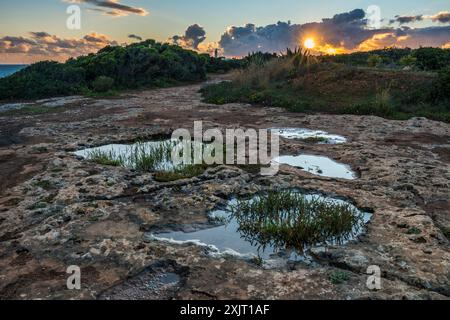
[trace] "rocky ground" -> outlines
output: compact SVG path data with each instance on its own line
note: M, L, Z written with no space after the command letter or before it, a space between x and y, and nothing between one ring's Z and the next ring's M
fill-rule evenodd
M408 121L392 121L370 116L290 114L283 110L238 104L219 106L202 103L198 85L127 93L113 99L68 99L42 114L0 114L0 299L378 299L448 299L450 295L450 258L448 232L450 225L450 124L415 118ZM204 247L171 244L149 240L149 232L200 228L208 225L207 212L233 195L248 195L260 190L287 188L297 187L349 198L361 208L370 209L374 214L365 235L346 245L312 249L313 262L269 268L231 256L211 256ZM282 140L281 148L285 154L307 153L327 156L350 165L360 176L355 180L344 180L321 177L284 165L276 177L263 177L253 172L230 166L213 167L199 177L168 183L155 182L151 173L144 174L123 168L107 167L76 158L71 152L87 147L165 135L178 128L192 129L194 120L203 120L204 127L237 128L299 127L322 130L348 137L348 143L337 145L308 144L301 141ZM372 291L366 287L367 269L371 265L380 266L382 273L382 290ZM66 268L71 265L81 266L81 290L68 290ZM350 273L350 280L334 285L328 277L341 269Z

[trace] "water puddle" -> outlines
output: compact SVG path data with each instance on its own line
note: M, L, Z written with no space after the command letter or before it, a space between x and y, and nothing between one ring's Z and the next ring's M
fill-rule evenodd
M352 180L356 179L357 175L351 170L350 166L343 164L337 162L325 156L307 155L302 154L297 156L280 156L272 160L275 162L295 167L319 176Z
M174 164L172 157L172 152L177 150L181 153L183 149L183 143L179 140L166 139L158 141L138 142L131 144L110 144L97 147L84 149L74 152L75 155L84 159L91 160L99 163L108 164L108 163L125 167L137 169L160 171L169 171L183 168L183 164ZM194 151L198 143L192 141L191 145L192 157L195 156ZM205 144L201 144L200 154L209 146Z
M325 241L308 243L302 242L301 249L286 245L286 241L281 238L270 237L270 232L266 229L254 229L253 227L261 222L261 215L257 216L244 214L235 210L239 200L235 199L230 200L225 208L212 211L209 215L210 220L219 225L211 228L188 233L180 231L146 235L152 240L161 241L177 244L192 244L205 247L212 256L234 256L246 259L260 259L265 264L273 265L275 261L305 261L309 260L308 249L317 245L343 245L357 238L364 230L366 225L373 215L360 210L348 202L338 199L316 194L302 194L298 191L294 193L315 204L318 210L323 210L323 205L336 205L344 207L355 216L356 223L350 226L348 230L340 234L330 235L327 230L322 231L327 234ZM256 196L243 202L251 205L260 196ZM287 213L283 212L277 219L286 219ZM301 210L308 210L307 205ZM292 224L292 220L286 224ZM260 232L264 230L268 232Z
M171 271L169 267L169 271L156 269L157 270L145 270L136 276L132 277L100 294L99 299L102 300L148 300L171 299L181 283L182 279L180 275Z
M282 137L288 139L296 139L308 141L315 143L322 144L339 144L347 142L347 140L345 137L338 135L330 134L327 132L323 131L306 129L302 128L273 128L270 132L277 134Z

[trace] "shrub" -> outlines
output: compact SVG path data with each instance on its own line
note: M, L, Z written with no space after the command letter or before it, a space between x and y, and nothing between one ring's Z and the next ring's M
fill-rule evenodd
M399 62L402 66L407 67L411 67L415 66L416 62L417 62L417 58L416 58L412 55L409 55L402 57Z
M438 79L435 81L434 86L434 95L435 99L449 99L450 97L450 65L440 71L438 75Z
M379 55L375 54L372 54L368 57L367 62L368 66L371 67L377 67L381 65L383 61L381 57Z
M131 89L143 87L166 86L184 82L200 81L206 78L205 59L195 52L173 45L158 43L152 39L139 43L135 43L124 47L120 46L108 46L95 53L69 60L63 64L55 62L40 62L32 65L8 77L0 79L0 99L28 99L43 98L61 95L82 94L88 92L87 87L88 83L96 92L105 92L112 88L112 84L117 89Z
M83 69L79 67L67 65L55 62L46 61L36 63L8 77L0 79L0 99L24 99L43 98L51 96L66 95L76 94L86 86L85 77L85 73Z
M98 92L106 92L112 89L114 84L114 79L111 78L106 76L99 76L92 82L92 86L95 91Z
M351 278L351 274L345 271L334 271L331 275L330 273L329 279L331 283L337 285L337 284L341 284L348 281Z
M439 70L449 65L450 63L450 49L430 48L419 48L414 51L413 55L416 59L416 64L420 69L425 70Z

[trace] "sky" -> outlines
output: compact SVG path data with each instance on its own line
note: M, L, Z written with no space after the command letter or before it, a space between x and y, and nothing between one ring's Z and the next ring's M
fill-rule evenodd
M160 41L170 41L198 51L210 51L217 48L226 56L238 56L246 54L248 50L260 49L270 51L276 51L283 47L303 43L305 37L314 37L316 51L331 53L366 50L380 46L416 46L420 45L445 46L450 43L450 0L317 0L313 1L295 0L140 0L0 0L0 63L27 63L49 59L63 61L69 57L93 52L108 44L115 45L133 42L150 38ZM371 4L379 7L382 20L377 32L367 29L367 15L361 15L360 9L366 12ZM66 11L70 5L77 5L81 9L80 28L73 30L65 25L69 16ZM280 21L287 24L276 24Z

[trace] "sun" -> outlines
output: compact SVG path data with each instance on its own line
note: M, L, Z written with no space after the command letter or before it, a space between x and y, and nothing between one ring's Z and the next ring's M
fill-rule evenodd
M304 42L304 46L308 49L313 49L315 46L315 42L313 38L307 38Z

